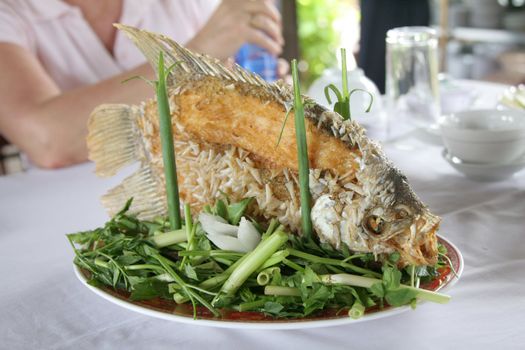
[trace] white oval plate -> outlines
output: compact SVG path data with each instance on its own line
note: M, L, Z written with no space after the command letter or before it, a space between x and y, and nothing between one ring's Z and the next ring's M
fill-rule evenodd
M125 296L116 293L108 288L99 288L88 284L86 277L78 267L74 264L74 271L78 279L88 288L99 296L117 305L130 310L149 316L172 321L195 325L219 327L224 328L247 329L260 329L273 330L296 329L316 328L343 325L367 321L397 315L410 309L410 306L396 307L391 307L369 313L356 320L345 315L304 319L257 320L255 321L212 319L195 319L191 316L180 313L171 312L167 310L140 302L135 302L127 300ZM446 290L453 286L459 279L462 273L464 264L462 255L458 248L449 241L439 236L439 241L446 247L453 266L457 273L457 278L450 272L447 278L435 291L441 291Z

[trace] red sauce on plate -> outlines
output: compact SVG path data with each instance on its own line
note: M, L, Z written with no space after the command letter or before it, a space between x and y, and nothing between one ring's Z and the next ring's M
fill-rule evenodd
M445 266L443 267L438 269L437 271L439 274L435 279L421 286L421 288L427 289L432 291L436 290L448 279L451 272L451 268L449 266Z

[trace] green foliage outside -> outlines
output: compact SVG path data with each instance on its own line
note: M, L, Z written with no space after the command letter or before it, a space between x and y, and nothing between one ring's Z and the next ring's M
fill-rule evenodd
M302 78L301 81L304 86L309 86L316 78L320 76L325 69L337 65L336 53L341 41L340 34L334 30L332 24L344 11L348 10L349 3L354 3L354 1L348 0L297 0L298 28L298 33L300 46ZM307 63L307 70L303 69L306 67L305 63Z

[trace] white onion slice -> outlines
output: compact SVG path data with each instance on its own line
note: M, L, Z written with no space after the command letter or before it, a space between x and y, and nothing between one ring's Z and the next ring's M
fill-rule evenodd
M237 237L238 227L233 225L228 224L222 217L209 214L204 212L199 214L199 221L203 229L207 234L212 235L225 235L235 237Z
M210 234L206 237L211 241L218 247L223 250L228 250L245 253L249 251L237 238L225 235L218 235Z
M247 221L243 216L240 221L238 232L238 237L239 241L243 244L245 248L249 251L253 250L259 243L261 239L261 236L255 226L248 219Z

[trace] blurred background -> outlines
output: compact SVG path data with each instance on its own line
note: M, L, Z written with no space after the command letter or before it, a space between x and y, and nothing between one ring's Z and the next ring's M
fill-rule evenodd
M430 25L440 29L441 45L441 71L450 74L451 78L482 80L504 83L513 85L525 82L525 0L430 0L428 4ZM330 0L322 1L308 0L284 1L282 6L287 7L293 4L296 8L299 54L304 85L308 86L328 68L338 64L336 56L337 48L344 47L355 54L360 67L365 62L359 62L362 12L360 0ZM410 1L371 1L365 0L374 4L377 11L386 11L380 7L389 7L389 3L395 3L394 7L402 7L404 11L413 6L424 7L420 4L426 0ZM424 17L423 13L417 13L418 18ZM379 88L383 90L379 83L375 81ZM384 38L380 44L384 46ZM365 74L373 79L365 70Z
M303 91L307 91L314 82L332 69L340 66L339 47L347 48L349 69L362 68L364 73L377 87L380 93L385 94L385 37L387 29L409 25L429 25L437 29L439 34L439 70L448 74L449 78L480 80L515 85L525 82L525 0L336 0L282 0L277 2L283 18L285 45L282 57L288 60L298 57ZM24 170L18 152L14 145L9 145L0 135L0 175Z

